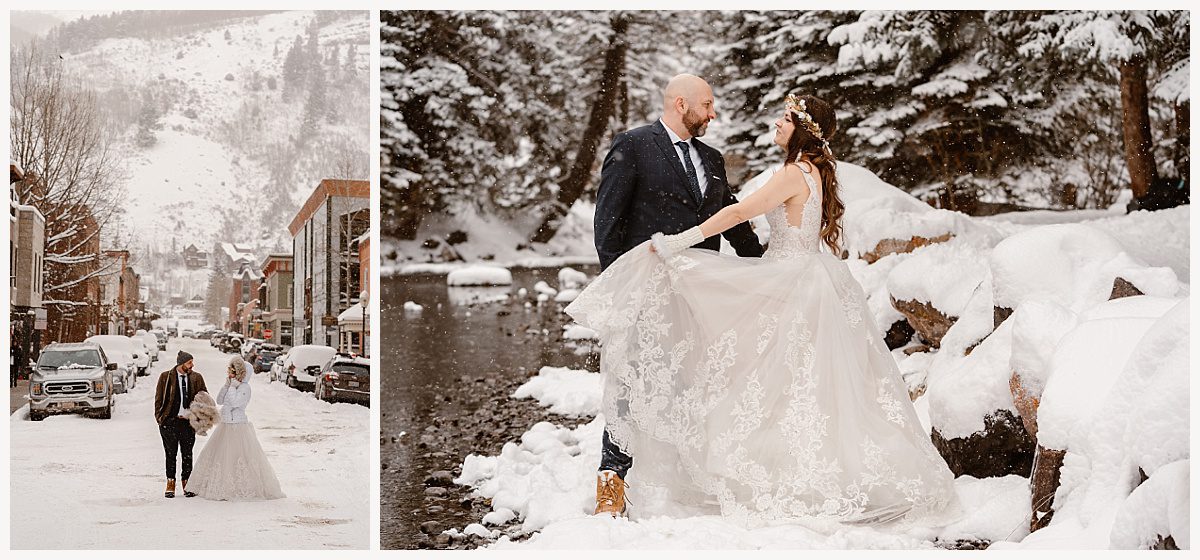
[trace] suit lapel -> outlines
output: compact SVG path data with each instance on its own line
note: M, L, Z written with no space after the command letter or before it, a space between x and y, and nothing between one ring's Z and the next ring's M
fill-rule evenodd
M701 206L705 202L724 186L716 172L716 167L705 149L701 149L701 146L707 147L694 138L693 142L701 157L703 168L702 172L706 174L707 180L707 187L702 195Z
M698 204L700 203L700 198L699 193L693 191L676 149L672 144L664 126L660 121L655 121L654 126L655 130L654 139L663 156L675 173L678 184L683 185L683 189L689 194L692 200Z

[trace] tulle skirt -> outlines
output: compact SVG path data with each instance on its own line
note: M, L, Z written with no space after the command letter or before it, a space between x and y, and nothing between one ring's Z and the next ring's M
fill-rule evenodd
M196 492L198 496L214 500L244 501L277 499L285 497L278 480L257 438L252 423L220 423L200 453L188 485L188 490Z
M627 479L633 511L646 515L721 514L754 524L821 519L861 523L912 522L946 524L961 512L951 473L920 423L899 371L867 307L865 295L843 261L822 252L783 259L742 258L702 249L688 249L666 261L642 245L626 253L594 280L566 310L577 322L599 332L604 390L602 410L611 439L635 461Z

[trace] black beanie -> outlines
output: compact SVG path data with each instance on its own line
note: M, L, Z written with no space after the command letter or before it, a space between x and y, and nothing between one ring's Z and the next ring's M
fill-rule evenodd
M193 359L192 355L186 352L181 350L178 354L177 359L177 366L185 363L188 361Z

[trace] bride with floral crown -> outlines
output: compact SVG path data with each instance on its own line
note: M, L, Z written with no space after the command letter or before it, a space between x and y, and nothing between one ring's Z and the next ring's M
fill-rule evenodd
M920 423L896 365L868 308L864 292L839 256L843 205L839 198L836 164L828 142L837 129L833 107L818 98L788 96L785 112L775 123L775 142L785 153L784 161L761 189L689 230L671 235L659 234L623 255L601 273L565 311L578 322L599 332L604 380L603 412L611 441L636 460L625 481L635 515L720 514L753 523L823 519L860 523L940 523L952 521L960 512L953 476ZM761 260L689 247L763 213L770 226L770 244Z

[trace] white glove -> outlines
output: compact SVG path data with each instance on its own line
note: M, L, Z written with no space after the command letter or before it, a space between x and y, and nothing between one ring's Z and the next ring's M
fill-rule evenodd
M698 225L678 234L666 235L660 232L652 235L651 240L655 251L664 259L668 258L698 243L702 242L705 238Z

